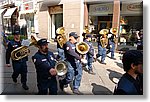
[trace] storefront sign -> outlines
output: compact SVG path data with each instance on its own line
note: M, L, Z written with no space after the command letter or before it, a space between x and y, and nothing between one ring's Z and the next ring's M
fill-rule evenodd
M113 4L97 4L93 5L90 5L89 8L89 15L105 15L112 14L113 10Z
M109 11L109 7L105 5L104 5L100 7L96 7L95 10L95 12L105 12Z
M139 3L123 3L122 6L121 14L142 14L143 8L143 6L141 2L137 2Z
M127 7L128 10L131 11L137 11L141 10L143 6L139 3L132 3L134 4L129 4Z

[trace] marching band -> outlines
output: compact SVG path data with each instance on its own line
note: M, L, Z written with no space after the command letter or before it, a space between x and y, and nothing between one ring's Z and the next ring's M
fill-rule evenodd
M74 94L82 94L79 90L80 85L82 77L82 71L84 66L85 66L88 73L94 75L96 74L93 69L92 63L94 62L94 55L96 55L91 40L92 42L92 36L89 31L87 27L84 28L82 36L83 36L83 42L77 42L77 41L79 37L77 33L73 32L69 33L69 38L68 42L67 40L64 27L61 27L57 29L55 38L57 43L57 46L58 56L54 56L53 52L49 51L48 50L48 43L47 39L41 39L37 41L34 37L34 43L36 43L38 48L39 48L38 52L33 56L32 57L33 62L35 65L37 76L37 86L39 91L38 94L42 95L51 94L56 95L57 93L57 85L56 76L66 76L62 79L59 79L59 86L61 90L63 90L64 86L69 84L73 81L73 90L72 90ZM104 29L100 30L99 34L97 34L97 44L98 49L97 60L102 64L106 65L105 59L107 50L107 46L111 46L109 48L110 53L111 51L111 59L115 59L114 55L116 42L117 42L116 33L117 33L116 29L111 28L110 31L107 29ZM11 56L15 63L13 64L14 70L15 71L12 76L14 82L17 82L17 77L21 72L17 69L20 65L16 63L18 61L18 57L20 62L21 61L28 56L28 52L21 53L24 51L23 48L17 49L17 52L15 49L17 48L13 48L11 51L9 47L11 43L10 43L6 52L6 56L13 54L12 55L16 57ZM23 77L21 81L25 90L29 89L27 85L26 86L27 74L27 67L25 67L25 71L22 76L22 78ZM110 38L107 36L109 32L113 33L112 34ZM7 58L5 63L9 64L9 58ZM18 72L17 75L15 75L15 72ZM21 46L20 42L19 44L19 48ZM18 34L20 33L15 33ZM16 45L11 45L14 46ZM23 50L22 52L20 51Z

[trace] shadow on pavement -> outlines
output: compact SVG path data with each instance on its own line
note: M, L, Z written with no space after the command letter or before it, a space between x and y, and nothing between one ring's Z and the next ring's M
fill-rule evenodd
M117 65L118 66L121 68L123 68L123 64L116 61L115 62Z
M112 91L111 91L107 88L101 85L98 85L95 83L90 84L93 86L92 93L95 95L112 95L113 94Z
M122 75L121 73L108 69L106 70L110 72L109 74L109 78L113 83L117 84ZM117 80L116 81L116 79L117 79Z

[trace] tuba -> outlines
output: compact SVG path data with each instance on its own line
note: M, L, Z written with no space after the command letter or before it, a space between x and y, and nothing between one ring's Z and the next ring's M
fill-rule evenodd
M59 76L62 76L66 74L67 73L67 69L68 67L66 62L64 61L60 61L56 63L55 68L57 72L58 77Z
M59 27L56 31L57 34L59 34L56 39L59 44L62 49L63 47L63 46L67 41L66 34L65 36L65 31L64 27Z
M19 47L15 49L11 52L11 56L12 60L19 60L29 55L30 51L28 47L29 46L22 46L20 47ZM36 45L37 43L37 41L35 36L31 35L30 47L32 45L38 46Z
M102 35L100 38L100 42L102 47L105 48L106 48L106 47L108 44L108 39L106 34L110 33L109 32L109 30L107 29L103 29L98 33Z

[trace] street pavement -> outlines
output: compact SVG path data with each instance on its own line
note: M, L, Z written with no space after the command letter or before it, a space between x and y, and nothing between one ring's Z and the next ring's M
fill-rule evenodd
M82 93L84 95L112 95L116 84L124 72L122 66L121 60L120 59L122 55L118 53L115 53L116 60L113 60L109 58L110 54L106 55L109 57L106 57L106 65L101 64L97 61L93 63L93 68L96 75L92 75L87 72L84 69L80 88L79 89ZM6 67L5 64L5 50L3 47L1 53L2 58L0 59L3 64L0 65L0 68L3 69L1 73L0 74L3 76L0 76L0 78L2 81L0 84L0 85L2 89L2 94L5 95L36 95L38 91L37 88L36 75L36 71L33 63L31 59L32 55L34 55L38 49L36 47L32 46L29 47L29 48L31 52L29 56L28 65L28 76L27 85L29 86L29 90L24 90L21 85L20 80L20 76L18 77L18 81L17 83L13 83L11 76L12 74L12 67ZM74 95L71 89L71 86L73 85L68 85L68 87L63 90L65 91L61 91L58 87L58 94L61 95ZM49 45L50 50L54 52L55 53L57 53L56 49L56 45L57 44L53 43ZM97 53L97 50L96 51ZM59 87L59 84L58 85Z

